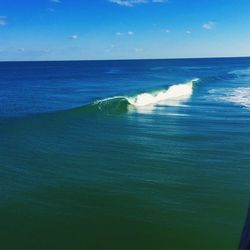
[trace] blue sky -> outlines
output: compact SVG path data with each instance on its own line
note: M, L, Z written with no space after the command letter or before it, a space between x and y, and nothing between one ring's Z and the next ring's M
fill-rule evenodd
M250 56L250 0L244 0L34 0L0 0L0 61L21 60L76 60L111 59L158 58L214 57L227 56Z

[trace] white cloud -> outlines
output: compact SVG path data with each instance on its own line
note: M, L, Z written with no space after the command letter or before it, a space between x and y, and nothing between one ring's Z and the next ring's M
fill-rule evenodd
M109 2L117 4L121 6L128 7L134 7L134 6L139 4L154 3L164 3L168 1L169 0L109 0Z
M125 34L121 32L116 32L116 35L119 36L123 36Z
M172 32L168 29L164 30L164 32L168 33Z
M69 39L75 40L79 37L77 35L73 35L69 37L71 38Z
M212 21L209 21L209 22L202 25L202 28L205 29L210 30L214 29L216 23Z
M4 26L7 25L7 18L4 16L0 16L0 26Z
M187 29L186 34L191 34L191 32L192 31L188 30Z
M117 37L118 36L122 36L126 35L130 36L134 35L134 32L133 31L129 31L127 32L123 33L125 32L117 32L115 33Z
M134 51L138 53L139 52L143 52L145 50L141 48L137 48L133 49L136 50Z
M61 3L61 0L50 0L51 2L56 3Z

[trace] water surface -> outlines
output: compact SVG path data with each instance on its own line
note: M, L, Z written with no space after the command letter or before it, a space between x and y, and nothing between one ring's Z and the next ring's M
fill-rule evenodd
M224 59L206 59L72 62L36 62L0 63L0 219L1 223L0 248L17 248L122 249L237 249L250 195L250 152L250 58L229 58Z

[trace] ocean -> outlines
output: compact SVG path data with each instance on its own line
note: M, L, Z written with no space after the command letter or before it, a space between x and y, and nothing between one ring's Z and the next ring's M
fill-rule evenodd
M250 58L220 58L212 59L136 60L111 61L19 62L0 62L0 248L49 249L236 249L239 243L250 196Z

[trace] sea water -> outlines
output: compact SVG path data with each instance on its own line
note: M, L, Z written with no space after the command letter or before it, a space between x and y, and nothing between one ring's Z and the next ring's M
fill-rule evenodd
M250 58L227 58L221 59L148 60L122 61L34 62L0 62L0 248L8 248L119 249L236 249L240 239L250 195Z

